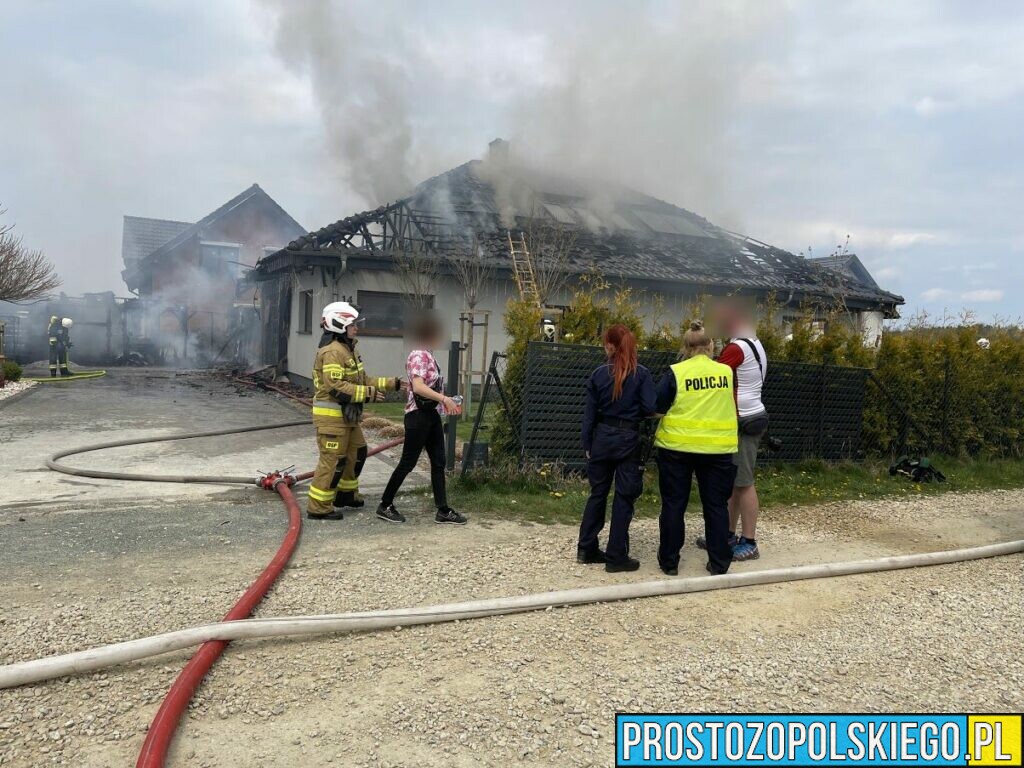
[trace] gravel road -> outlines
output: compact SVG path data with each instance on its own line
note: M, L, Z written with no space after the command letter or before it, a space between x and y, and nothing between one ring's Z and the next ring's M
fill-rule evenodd
M203 686L171 751L171 766L251 766L308 765L403 766L612 765L613 713L618 710L693 711L1021 711L1024 707L1023 639L1024 556L926 569L601 605L355 636L234 643ZM0 562L13 564L0 588L0 663L76 649L218 619L270 556L284 527L283 513L272 497L253 492L244 506L231 499L36 516L0 527ZM335 524L307 525L299 554L260 612L261 616L393 607L661 577L653 562L657 521L636 521L633 547L645 564L637 574L613 576L573 562L574 529L491 521L478 515L465 529L435 527L424 509L405 526L389 526L362 512ZM770 510L761 533L762 560L735 566L750 569L941 549L1024 537L1024 491L1012 491ZM101 673L0 692L0 765L122 766L132 764L154 711L188 654L178 653ZM700 555L686 549L681 576L701 574Z
M1024 710L1021 627L1024 610L1024 556L928 569L592 606L363 635L234 643L202 687L174 744L170 766L252 766L306 765L403 766L611 765L613 714L616 710L714 711ZM0 463L11 482L0 483L0 664L65 652L218 620L270 558L285 530L285 514L274 494L238 487L190 487L70 478L41 469L43 458L58 447L146 434L286 420L297 411L274 397L242 391L216 378L140 368L112 372L102 379L41 389L5 406L0 431ZM457 530L433 525L427 497L400 498L410 524L392 527L364 511L335 523L306 523L299 551L259 615L305 614L425 604L663 577L653 562L657 521L637 520L632 539L643 566L638 573L614 576L573 562L575 529L490 520L483 510L469 510L472 524ZM764 557L735 567L746 570L950 548L1024 538L1024 490L768 510L759 537ZM188 654L183 652L98 673L0 692L0 766L123 766L133 764L149 722ZM303 427L233 439L193 441L74 457L72 463L153 471L229 471L312 461L312 442ZM396 457L386 455L367 464L367 485L380 485ZM703 575L701 556L687 549L680 575Z

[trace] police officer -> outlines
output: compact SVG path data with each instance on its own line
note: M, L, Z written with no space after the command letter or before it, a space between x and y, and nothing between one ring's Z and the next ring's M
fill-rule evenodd
M324 333L315 357L313 369L314 399L312 407L313 422L316 429L319 459L308 493L307 517L314 519L342 519L344 507L362 507L364 502L358 491L358 479L367 456L367 447L360 425L364 403L385 400L385 391L402 389L405 383L395 378L368 378L356 349L358 310L348 302L340 301L327 305L323 310L321 323Z
M636 571L640 562L630 556L628 529L634 513L634 505L642 490L642 472L640 464L640 423L653 415L655 408L655 392L653 379L648 369L638 364L635 335L625 326L617 324L608 328L603 339L608 361L595 370L586 384L586 399L582 427L583 446L588 459L587 472L591 490L582 518L576 560L581 563L604 563L607 572ZM602 553L597 537L605 525L607 499L614 480L614 495L607 547Z
M706 568L712 574L726 574L732 559L732 550L729 543L728 503L736 470L731 455L737 451L737 416L733 370L727 366L712 360L713 343L700 322L693 322L683 338L683 361L675 364L659 382L657 392L657 410L664 415L655 435L661 498L659 564L666 575L678 574L679 554L684 541L684 518L695 473L703 508L708 562Z
M52 315L48 327L49 355L49 368L51 377L56 377L59 368L61 376L70 376L69 363L69 349L72 345L70 341L70 330L73 325L72 318L60 318L56 315Z

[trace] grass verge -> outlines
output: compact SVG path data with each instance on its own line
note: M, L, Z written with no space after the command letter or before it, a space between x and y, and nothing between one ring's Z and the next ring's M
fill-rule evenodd
M887 463L877 462L828 464L817 461L772 466L758 470L757 486L762 508L864 499L901 498L917 495L1024 487L1024 460L998 459L956 459L935 457L932 463L948 477L945 483L916 484L903 477L889 476ZM566 476L550 466L527 470L493 469L488 473L476 472L450 480L449 493L453 506L469 514L542 523L577 523L589 493L585 478ZM636 505L638 516L656 516L661 502L657 492L657 471L652 462L645 473L643 494ZM695 487L690 503L700 504Z

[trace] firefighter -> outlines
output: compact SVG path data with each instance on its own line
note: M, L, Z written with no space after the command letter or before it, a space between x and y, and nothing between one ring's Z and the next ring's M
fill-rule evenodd
M705 537L708 560L706 568L712 574L725 574L733 558L729 540L728 501L732 492L736 469L732 456L738 448L738 423L733 372L731 368L710 358L714 344L700 322L693 322L683 338L683 361L675 364L659 382L657 392L657 410L664 415L655 435L661 498L659 564L667 575L676 575L685 532L684 515L690 496L693 475L696 474L705 525Z
M56 315L52 315L48 327L49 353L49 362L50 376L55 378L58 374L58 366L61 376L70 376L69 363L69 349L72 345L70 341L70 331L74 321L70 318L61 318Z
M319 460L308 493L307 518L342 520L344 507L362 508L364 502L358 491L358 479L367 456L367 447L360 425L364 403L384 401L386 391L397 391L404 388L404 381L394 378L368 378L356 349L358 310L348 302L341 301L328 304L323 310L321 324L324 333L315 357L313 371L314 399L312 407L313 422L316 429Z

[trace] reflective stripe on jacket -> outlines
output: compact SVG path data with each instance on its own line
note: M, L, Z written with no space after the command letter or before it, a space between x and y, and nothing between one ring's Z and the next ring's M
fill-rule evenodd
M346 423L342 406L350 403L357 404L372 402L377 390L396 390L399 382L394 378L368 378L354 343L351 347L335 338L318 348L313 367L314 401L312 407L313 423L318 428L324 428L354 425Z
M706 454L722 454L735 453L738 449L738 422L734 393L734 378L732 369L703 355L698 355L670 367L676 382L676 395L674 401L660 423L655 436L655 446L673 451Z

